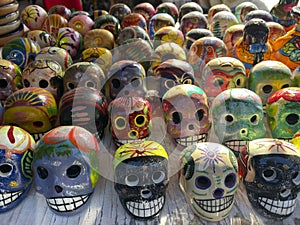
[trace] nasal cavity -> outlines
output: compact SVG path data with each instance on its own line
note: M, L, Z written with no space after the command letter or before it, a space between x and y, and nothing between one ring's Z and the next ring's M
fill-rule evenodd
M191 123L188 127L189 130L194 130L194 125L192 124Z
M214 190L213 194L214 198L218 199L219 198L223 197L224 193L224 190L220 188L218 188Z
M57 193L61 193L63 190L63 188L61 186L57 185L55 185L55 189Z
M141 190L141 195L143 198L147 198L146 199L151 197L152 195L152 193L149 189L145 188Z

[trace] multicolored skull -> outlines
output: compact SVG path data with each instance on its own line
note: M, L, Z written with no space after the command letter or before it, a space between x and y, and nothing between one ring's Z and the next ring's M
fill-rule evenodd
M117 40L116 38L116 43L118 46L122 45L126 43L132 39L142 39L148 41L150 44L150 38L146 30L139 26L133 26L126 27L121 30L119 34Z
M233 150L237 157L242 147L249 141L264 137L266 134L266 128L264 124L264 115L262 102L259 96L254 92L245 88L235 88L231 89L228 89L217 95L211 105L213 126L215 133L221 143Z
M151 3L147 2L144 2L140 3L134 6L133 11L134 12L139 13L144 16L148 25L149 25L149 22L151 18L155 13L155 9L153 5Z
M34 41L37 42L41 49L42 48L52 46L54 46L56 42L55 38L51 35L45 31L41 30L31 30L26 33L26 37L29 38Z
M127 143L138 141L142 141L148 139L151 133L152 127L152 107L149 101L144 98L140 97L119 97L112 100L108 107L110 122L110 131L113 139L116 145L120 146Z
M168 171L168 154L162 145L153 141L144 141L140 142L128 143L119 147L116 151L114 157L113 166L115 174L115 189L119 197L121 204L128 214L139 219L150 219L158 215L163 208L166 198L166 190L169 182Z
M83 86L75 88L65 93L62 97L59 103L59 114L58 112L59 125L70 125L79 126L84 128L93 134L99 139L102 138L105 129L108 123L108 105L107 101L105 97L101 91L97 89Z
M213 37L213 33L210 30L201 28L194 28L186 33L185 38L184 47L187 52L189 52L191 46L196 40L201 38L204 37Z
M89 16L85 14L77 14L79 15L74 15L68 22L68 26L72 28L77 31L83 36L85 35L87 31L91 30L94 23L93 19Z
M42 88L48 91L53 95L57 102L58 102L63 92L63 78L64 74L62 69L59 63L55 61L46 59L41 59L39 60L35 60L27 65L24 69L22 75L22 80L23 86L27 88L30 87L37 87Z
M208 23L210 24L214 15L219 12L224 11L231 12L231 9L225 4L216 4L212 6L211 6L208 11L207 15Z
M265 21L265 22L269 22L274 20L273 19L272 15L268 11L260 9L255 9L257 10L253 10L249 12L248 13L244 18L244 23L246 23L252 19L261 19Z
M181 30L180 30L173 26L166 26L157 30L154 35L153 39L153 43L154 49L158 47L160 45L164 43L168 43L172 42L178 44L179 46L183 46L184 40L184 35Z
M268 98L275 92L280 89L288 87L293 86L292 72L286 65L278 61L274 60L267 60L259 63L254 66L251 70L249 74L248 83L248 88L258 94L262 101L264 106L265 106Z
M274 219L285 219L293 213L295 209L297 200L297 196L300 190L300 151L292 144L286 141L270 138L263 138L261 139L253 140L248 143L240 154L238 161L239 165L239 174L242 178L246 188L248 198L254 209L260 214L266 217Z
M31 30L37 30L41 29L43 24L45 20L48 15L47 11L41 6L40 6L36 4L34 5L29 5L24 8L21 13L21 17L24 24Z
M278 38L283 36L286 35L286 32L283 26L278 23L273 21L269 21L268 23L267 21L267 25L269 29L269 36L268 41L269 39L270 44L274 45L275 42Z
M179 30L180 29L184 35L191 30L197 28L208 29L208 23L207 19L204 14L198 11L194 11L186 14L181 18Z
M220 221L228 216L235 202L235 196L238 186L238 164L236 158L230 149L223 145L217 143L207 142L190 145L184 149L181 161L179 183L181 189L184 194L188 204L197 216L208 221Z
M31 165L33 157L33 153L35 145L35 141L33 139L30 134L21 128L14 126L0 126L0 136L1 134L0 149L0 213L2 213L12 209L19 205L25 198L29 192L31 187L32 181L32 170Z
M68 21L64 16L54 13L56 14L48 14L48 16L46 17L41 29L45 31L56 38L57 36L58 30L63 27L67 27L68 25Z
M156 31L163 27L168 26L175 26L175 22L173 17L170 14L166 13L158 13L154 15L153 15L150 20L149 22L149 26L148 30L150 38L152 39Z
M77 62L75 63L74 63L66 69L64 74L63 81L63 85L64 93L65 93L77 87L87 87L94 88L100 90L104 88L105 82L105 76L103 71L99 65L95 63L91 62Z
M180 145L185 147L192 144L199 142L206 142L208 134L211 127L211 121L209 115L209 108L206 94L205 94L201 88L195 85L189 84L182 84L173 87L168 90L164 95L162 99L163 104L162 107L165 114L165 119L167 126L167 130L168 134L172 137L175 142Z
M97 47L107 48L109 50L113 49L115 44L115 39L113 34L109 30L98 28L100 29L93 29L88 31L85 35L83 39L84 45L84 49L90 48Z
M187 2L182 4L179 8L179 12L178 21L180 22L183 16L189 13L190 12L197 11L201 13L203 13L203 10L201 6L197 3L192 1L193 2Z
M0 100L2 104L3 104L7 97L15 91L22 88L23 87L22 82L22 73L20 67L16 64L11 61L4 59L0 59Z
M214 98L223 91L232 88L246 88L248 80L248 77L246 73L245 67L241 61L232 57L220 57L211 60L206 64L202 73L202 77L195 77L198 81L199 86L202 87L208 98L210 103L211 103Z
M118 37L119 33L121 30L121 24L120 26L121 21L120 21L114 16L110 14L106 14L98 17L94 20L94 24L92 28L93 29L104 29L109 31L113 34L115 39Z
M163 2L159 4L156 8L156 14L161 13L166 13L172 16L175 22L179 21L178 20L179 12L177 6L172 2Z
M223 39L224 42L227 48L227 57L232 57L232 52L233 48L236 43L243 35L245 25L243 24L235 24L237 25L233 25L227 28L224 34Z
M108 92L107 96L112 100L120 96L137 96L142 97L146 94L146 89L144 79L146 74L145 70L141 64L135 61L129 60L121 60L114 63L109 70L108 75L108 81L106 82L107 86Z
M35 189L46 198L46 202L49 207L54 213L67 216L76 214L82 211L89 202L94 191L95 186L98 180L99 172L99 146L95 137L85 129L77 126L59 126L46 133L37 144L35 148L35 152L33 160L33 165L35 184Z
M115 17L120 21L118 22L121 22L124 16L130 14L131 12L131 10L129 6L123 3L116 3L112 5L109 10L109 14Z
M124 27L135 26L139 26L146 31L148 30L147 25L147 23L145 19L141 14L137 13L131 13L129 14L124 16L123 20L121 22L121 29L126 28Z
M247 2L242 2L235 7L235 11L234 12L237 19L240 24L242 24L244 23L244 19L246 15L250 12L254 10L257 10L258 8L255 4L249 1L245 1Z
M300 112L299 114L300 106L300 87L287 87L289 88L284 88L277 91L272 94L268 99L266 105L266 111L268 123L271 131L272 138L283 139L290 142L293 136L300 128Z
M88 48L83 51L82 52L82 57L83 61L88 62L93 62L97 64L103 71L105 76L107 73L112 64L112 55L111 51L105 48L97 47L93 47L95 48Z
M54 96L48 91L42 88L36 87L29 87L27 88L23 88L12 93L6 100L4 106L4 113L3 124L8 125L15 125L25 130L30 133L33 137L35 141L38 141L42 135L54 127L56 122L57 116L57 105Z

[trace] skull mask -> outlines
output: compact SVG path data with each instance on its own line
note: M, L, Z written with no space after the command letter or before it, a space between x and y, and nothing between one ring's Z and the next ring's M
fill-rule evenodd
M32 180L32 175L31 164L33 156L33 152L35 143L33 139L29 133L22 129L18 127L10 126L0 126L0 133L1 137L0 146L1 144L0 151L0 213L5 212L15 207L22 202L29 192L31 186Z
M181 84L169 89L163 97L163 109L165 113L165 118L167 125L167 131L175 141L177 143L185 147L191 144L198 142L203 142L207 140L207 135L210 129L211 125L209 114L209 108L206 95L201 88L195 85L185 84Z
M12 93L7 99L4 106L4 113L3 124L14 125L21 127L32 135L35 141L38 141L43 134L53 128L55 125L57 117L57 105L53 96L50 92L44 89L37 87L30 87L28 88L23 88Z
M110 128L113 139L117 146L131 142L139 140L144 140L150 136L152 125L152 107L149 101L143 98L139 97L118 97L111 102L109 106L110 122Z
M247 142L255 139L264 137L266 133L266 129L264 125L264 115L261 100L258 95L251 91L245 88L232 88L234 89L229 89L222 92L213 100L211 108L212 109L213 127L216 134L218 138L222 143L230 148L238 155L240 150Z
M196 215L208 221L218 221L227 217L234 204L234 195L238 186L238 166L236 158L230 149L218 143L204 142L191 145L184 149L184 154L181 160L181 168L179 180L179 185L185 196L191 208Z
M89 201L94 191L95 186L98 180L98 159L99 147L96 138L89 132L83 128L75 126L60 126L53 129L44 135L37 144L33 161L33 165L36 191L43 195L46 199L47 204L53 212L62 215L72 215L82 211Z
M115 189L119 196L119 198L123 207L131 216L142 219L152 218L160 213L165 203L167 186L169 181L168 176L168 154L162 146L156 142L152 141L145 141L141 142L134 142L123 145L116 150L113 163L115 174Z
M300 190L300 154L298 149L292 144L283 140L268 138L263 138L251 141L243 149L238 160L239 166L239 173L242 178L246 188L249 201L256 210L262 215L271 218L283 219L289 216L293 213L296 206L297 199L297 195Z
M300 107L300 87L289 87L287 88L281 89L273 93L268 99L266 106L266 111L268 122L271 132L273 138L283 139L287 141L291 140L293 136L300 128L300 113L299 115Z

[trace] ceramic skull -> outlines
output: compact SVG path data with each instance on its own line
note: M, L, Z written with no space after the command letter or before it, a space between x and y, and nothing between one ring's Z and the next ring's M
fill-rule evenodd
M221 144L210 142L204 142L191 145L184 149L180 162L179 183L181 189L185 196L186 200L194 213L198 216L208 221L220 221L228 216L235 202L235 192L237 191L238 183L238 164L235 156L230 149Z
M239 175L241 176L246 188L248 198L253 207L257 210L258 213L266 217L274 219L283 219L291 215L295 210L297 199L297 195L300 190L300 154L296 146L283 140L268 138L263 138L251 141L243 149L238 160L239 166Z
M261 98L254 92L245 88L232 88L234 89L229 89L222 92L214 99L211 106L213 127L217 137L221 143L233 150L236 155L238 155L241 149L247 142L255 139L264 137L266 134L266 128L264 124L264 115Z
M205 142L207 139L208 133L211 127L211 121L209 115L209 108L206 94L204 92L201 88L195 85L187 84L182 84L173 87L167 91L164 95L162 99L163 105L162 105L165 115L165 119L167 127L167 131L177 144L185 147L189 145L194 144L198 142Z
M99 174L98 167L99 148L97 140L90 132L83 128L75 126L59 126L46 133L37 144L35 148L35 153L33 160L33 166L36 191L44 196L49 207L54 213L61 215L72 215L81 212L90 200L97 182Z
M0 151L0 213L2 213L12 209L19 205L22 202L29 192L31 187L32 181L32 172L31 165L32 161L35 142L29 133L21 128L15 126L5 125L0 127L0 133L1 137L0 146L1 144Z
M151 133L152 125L152 107L149 101L144 98L140 97L119 97L110 102L108 110L110 119L110 129L113 139L117 146L125 144L129 142L139 141L143 140L148 139Z
M266 113L268 122L271 132L273 138L283 139L290 142L293 136L300 128L300 116L299 112L300 108L300 87L287 87L289 88L284 88L277 91L272 94L268 99L266 105Z
M159 143L152 141L144 141L138 142L128 143L119 147L116 151L114 157L113 164L115 175L115 189L119 197L121 204L128 214L136 218L143 219L150 219L158 215L164 206L166 199L166 190L169 182L168 173L168 155L165 149Z
M4 111L3 124L8 125L15 125L25 130L31 134L36 142L45 132L46 132L53 128L55 125L57 117L57 105L54 96L48 91L42 88L36 87L31 87L27 88L23 88L12 93L6 100L4 106Z

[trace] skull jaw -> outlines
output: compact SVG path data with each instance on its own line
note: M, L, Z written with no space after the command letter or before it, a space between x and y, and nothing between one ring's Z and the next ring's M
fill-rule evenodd
M207 140L207 134L204 133L202 134L192 136L188 136L179 138L176 138L174 139L176 143L184 147L191 146L189 145L195 144L201 142L206 142Z
M247 145L249 141L247 140L229 140L231 141L227 141L223 143L224 145L232 150L236 157L238 157L240 152L243 148L243 146Z
M143 138L129 139L121 139L113 138L114 143L118 146L116 147L119 147L125 144L130 143L137 142L141 142L145 141L150 137L148 136Z

